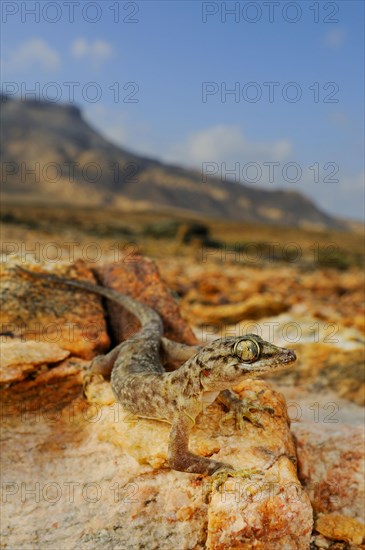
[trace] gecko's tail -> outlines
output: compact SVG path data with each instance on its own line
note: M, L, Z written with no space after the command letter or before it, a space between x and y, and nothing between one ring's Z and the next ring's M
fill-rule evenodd
M56 284L64 285L97 294L120 304L139 319L143 327L150 324L162 334L163 330L163 326L162 321L158 313L149 307L128 296L126 296L112 289L81 280L64 278L51 274L29 270L16 264L14 268L17 273L25 274L34 278L46 280Z

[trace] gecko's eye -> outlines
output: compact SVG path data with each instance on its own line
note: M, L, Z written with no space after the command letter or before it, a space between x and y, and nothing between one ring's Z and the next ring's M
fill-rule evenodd
M236 343L234 347L234 353L239 357L241 361L251 363L255 362L259 357L261 352L259 344L256 341L247 339L248 340L241 340Z

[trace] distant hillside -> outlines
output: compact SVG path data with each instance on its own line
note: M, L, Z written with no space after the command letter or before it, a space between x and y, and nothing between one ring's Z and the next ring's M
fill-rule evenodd
M0 155L3 166L2 191L5 198L52 203L92 205L114 205L121 208L142 209L160 208L194 212L204 216L282 225L321 228L346 228L345 223L321 211L313 202L296 191L260 190L244 185L212 178L203 184L200 172L166 164L156 160L135 155L107 141L83 119L80 109L74 106L44 102L14 100L2 97L1 106L1 144Z

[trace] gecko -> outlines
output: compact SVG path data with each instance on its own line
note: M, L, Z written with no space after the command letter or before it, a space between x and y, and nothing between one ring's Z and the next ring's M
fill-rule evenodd
M250 419L250 408L263 409L260 405L250 406L230 389L246 379L278 371L287 367L297 359L293 350L276 346L255 334L247 334L242 336L218 338L204 346L190 346L171 341L163 336L163 323L159 314L153 309L130 297L111 289L85 281L65 278L16 266L16 271L32 277L94 293L116 302L137 317L142 328L105 355L95 357L90 364L90 372L111 377L111 386L117 400L127 412L139 418L151 419L168 422L171 426L168 447L168 464L174 470L211 476L223 471L235 471L231 465L192 453L189 449L189 437L198 415L217 399L227 407L235 417ZM162 352L171 359L185 361L175 370L168 372L163 367Z

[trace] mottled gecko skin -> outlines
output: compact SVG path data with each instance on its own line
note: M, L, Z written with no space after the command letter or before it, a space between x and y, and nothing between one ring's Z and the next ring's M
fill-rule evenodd
M297 359L295 353L291 350L275 346L253 334L218 339L203 347L178 344L162 337L163 325L160 316L152 309L129 297L123 295L113 290L83 281L68 279L42 273L30 271L17 267L18 271L25 272L33 277L45 279L58 284L64 284L95 293L117 302L127 309L138 318L142 326L141 330L126 341L120 344L105 356L100 356L94 359L90 367L92 371L106 375L111 372L111 385L118 401L124 409L142 418L149 418L169 422L171 426L169 442L169 463L172 468L179 471L211 475L222 469L233 469L230 465L192 454L189 450L189 434L197 416L217 398L227 406L235 408L237 413L247 417L244 403L228 390L246 379L281 370ZM166 372L161 361L161 348L173 359L186 360L176 371Z

